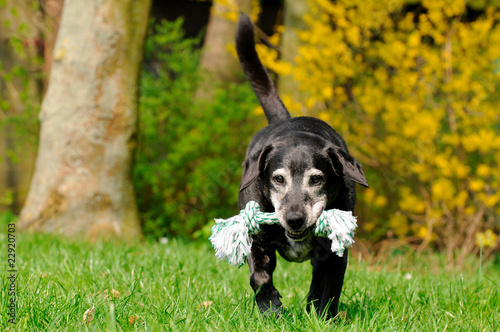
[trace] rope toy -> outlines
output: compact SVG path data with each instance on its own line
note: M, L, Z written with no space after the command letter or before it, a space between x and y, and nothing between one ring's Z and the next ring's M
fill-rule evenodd
M239 214L228 219L215 219L216 224L212 228L212 234L209 239L219 259L226 259L228 263L234 266L240 266L244 264L251 248L251 240L250 236L259 233L261 224L279 224L276 213L268 213L260 212L260 208L257 202L250 201ZM345 249L351 246L354 242L353 238L355 229L357 228L356 219L350 211L344 211L336 209L332 209L323 211L316 222L313 232L316 237L326 237L332 240L331 251L342 257Z

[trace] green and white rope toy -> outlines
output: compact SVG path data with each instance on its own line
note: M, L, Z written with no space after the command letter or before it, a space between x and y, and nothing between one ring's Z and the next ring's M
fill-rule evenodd
M250 236L259 233L260 229L260 224L279 224L276 213L268 213L260 212L259 204L251 200L239 214L228 219L215 219L216 224L212 228L212 234L209 239L216 252L216 256L221 259L227 259L228 263L235 266L240 266L244 264L251 248L251 240ZM327 237L332 240L331 251L342 257L345 249L351 246L354 242L353 238L356 227L356 217L349 211L344 211L336 209L330 209L322 212L317 221L313 232L316 237Z

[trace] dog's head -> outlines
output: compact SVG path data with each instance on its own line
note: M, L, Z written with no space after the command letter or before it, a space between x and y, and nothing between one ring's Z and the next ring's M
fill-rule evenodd
M279 222L286 231L288 238L295 241L302 241L310 235L310 230L322 212L337 196L340 190L345 187L345 178L349 179L364 186L369 187L361 166L358 161L345 151L327 142L312 141L306 138L302 138L292 143L288 140L275 142L264 147L256 153L247 157L243 164L243 173L240 190L243 190L259 179L260 190L268 201L274 206Z

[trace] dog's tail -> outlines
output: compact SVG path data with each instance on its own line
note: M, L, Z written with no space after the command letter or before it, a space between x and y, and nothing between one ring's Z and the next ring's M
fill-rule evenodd
M236 48L239 59L243 69L264 111L269 124L282 121L290 118L290 115L279 96L273 83L259 59L255 49L254 32L254 27L252 22L246 14L240 13L236 38Z

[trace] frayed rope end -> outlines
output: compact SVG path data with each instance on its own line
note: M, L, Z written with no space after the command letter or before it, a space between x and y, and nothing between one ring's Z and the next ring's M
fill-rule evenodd
M241 217L238 215L227 220L221 219L215 219L216 223L212 228L212 234L209 239L210 240L218 258L222 260L227 260L229 264L236 266L240 266L246 263L246 258L250 252L251 246L251 240L249 236L248 228Z
M351 247L354 242L353 238L355 230L357 227L357 222L356 218L351 211L344 211L335 209L323 211L323 212L318 219L314 230L314 234L319 237L327 237L332 241L331 246L331 251L335 253L340 257L342 257L346 248Z

